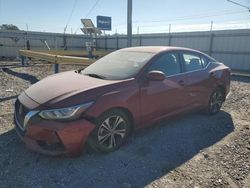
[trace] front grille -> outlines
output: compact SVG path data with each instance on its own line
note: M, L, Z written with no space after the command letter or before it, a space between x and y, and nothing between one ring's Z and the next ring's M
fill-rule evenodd
M16 122L19 127L19 128L24 129L24 121L25 117L30 110L28 108L21 104L19 100L17 100L15 104L15 118L17 122Z

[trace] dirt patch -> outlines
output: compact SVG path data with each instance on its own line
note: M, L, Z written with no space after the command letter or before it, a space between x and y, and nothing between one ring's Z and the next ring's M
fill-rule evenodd
M1 187L57 187L61 186L70 187L181 187L249 187L250 183L250 90L250 78L232 76L231 93L225 103L221 112L213 117L195 113L182 116L177 119L163 122L159 125L136 132L120 150L107 154L88 153L77 158L54 158L31 152L25 148L13 129L13 106L15 98L19 94L33 83L53 73L52 65L42 64L26 67L20 67L15 63L3 62L4 66L0 67L0 167L0 177ZM81 66L66 66L61 66L61 71L77 69Z

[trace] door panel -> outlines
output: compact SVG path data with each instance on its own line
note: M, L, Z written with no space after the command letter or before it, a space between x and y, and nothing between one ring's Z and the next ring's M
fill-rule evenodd
M166 79L162 81L155 81L145 80L144 84L141 85L140 90L140 101L142 125L146 125L158 120L169 115L183 110L187 105L187 99L186 101L187 94L185 90L186 86L185 87L186 81L186 75L181 73L181 66L177 52L169 52L162 55L155 60L148 69L146 73L157 70L157 71L161 71L167 75Z
M189 101L189 105L194 107L195 108L204 107L206 106L211 92L211 88L210 86L211 84L214 80L212 75L210 75L206 66L207 64L203 61L206 61L198 54L190 52L182 52L182 57L186 73L187 81L186 89L188 96Z
M180 112L186 109L187 105L187 101L186 99L187 95L185 89L186 86L184 84L186 80L184 75L180 75L178 76L174 76L170 78L167 78L163 81L150 81L147 86L141 88L141 105L140 103L141 108L142 124L148 124L175 113ZM183 81L181 84L178 82Z
M206 100L207 102L207 98L209 90L207 86L208 84L209 79L207 76L206 71L202 70L200 71L193 72L191 73L187 73L187 83L186 90L188 94L190 106L191 105L195 107L199 107L203 105Z

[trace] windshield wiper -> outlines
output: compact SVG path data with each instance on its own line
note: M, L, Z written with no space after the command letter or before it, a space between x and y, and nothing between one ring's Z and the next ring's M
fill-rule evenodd
M96 78L105 79L105 77L97 74L91 73L93 74L83 74L85 75Z

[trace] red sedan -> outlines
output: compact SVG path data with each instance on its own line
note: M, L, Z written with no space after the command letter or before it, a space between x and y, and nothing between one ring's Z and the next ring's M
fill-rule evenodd
M203 53L192 49L173 47L134 47L119 50L109 54L82 70L64 72L50 76L38 82L30 87L19 96L15 104L14 120L16 125L16 130L29 149L42 153L53 155L65 154L70 156L80 154L86 143L95 149L104 152L110 152L119 148L125 141L132 131L151 125L164 118L191 110L206 110L209 115L218 113L229 91L230 83L230 68Z

